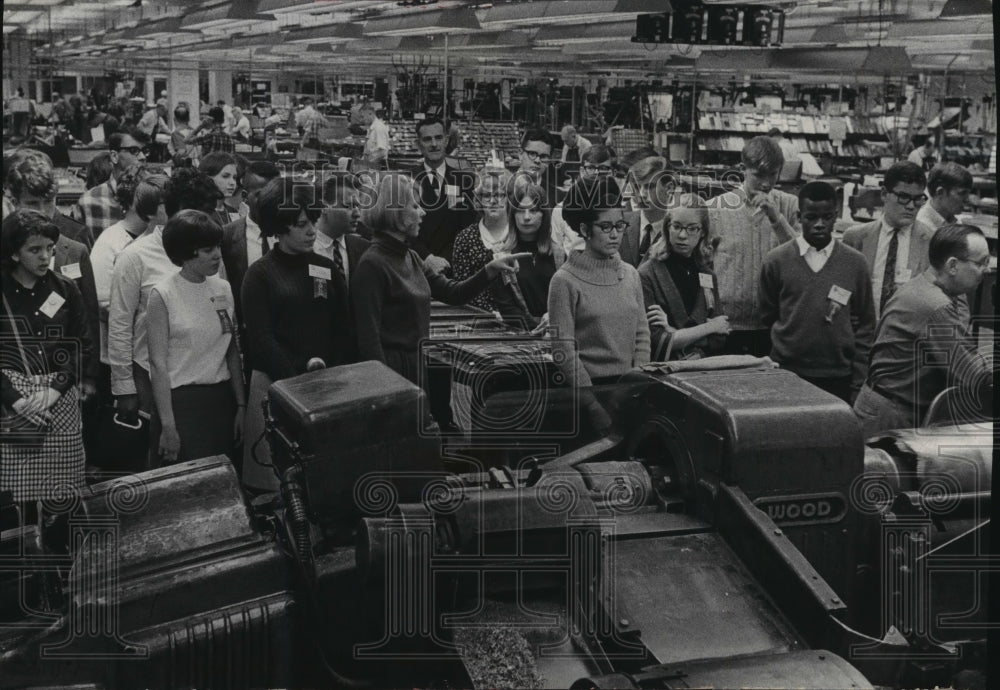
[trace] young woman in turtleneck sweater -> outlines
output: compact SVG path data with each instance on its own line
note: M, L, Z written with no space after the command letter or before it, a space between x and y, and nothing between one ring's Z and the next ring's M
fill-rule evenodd
M345 283L332 260L312 252L316 236L315 226L322 209L315 203L312 187L287 177L272 180L262 190L257 202L257 216L262 233L277 240L271 250L248 268L241 289L241 300L246 329L246 349L252 370L245 427L243 482L254 489L276 488L277 482L270 468L261 467L269 457L266 439L258 445L254 460L254 447L263 432L264 424L261 404L272 382L306 373L310 360L319 357L327 367L356 362L356 348Z
M495 281L491 285L491 292L501 316L519 319L528 329L535 328L542 321L547 311L549 285L556 270L551 233L551 217L544 189L532 181L518 176L508 185L510 201L508 215L508 226L511 230L501 251L509 253L521 252L529 254L531 258L519 261L516 277Z
M621 190L613 180L603 177L591 185L573 187L565 201L563 214L565 221L585 239L585 250L572 254L553 276L549 287L548 310L551 325L557 329L558 339L553 341L553 356L570 385L580 389L613 381L628 371L649 362L650 340L638 271L620 259L618 248L627 225L621 205ZM584 394L580 400L595 430L601 432L610 429L611 419L592 395Z
M666 233L650 249L647 261L639 267L639 271L651 334L652 360L657 361L720 354L730 329L727 317L719 314L718 286L709 265L704 242L708 232L709 215L704 203L697 195L683 194L678 196L665 222Z
M456 281L427 269L417 253L407 243L418 235L421 218L425 213L419 202L419 189L408 176L391 172L381 179L374 205L364 214L365 222L373 231L372 245L361 258L351 278L351 301L356 321L360 359L380 361L413 382L418 381L420 341L428 337L430 329L430 306L432 298L454 305L466 303L488 287L491 281L502 272L512 272L518 260L528 258L529 254L516 254L491 260L466 280Z

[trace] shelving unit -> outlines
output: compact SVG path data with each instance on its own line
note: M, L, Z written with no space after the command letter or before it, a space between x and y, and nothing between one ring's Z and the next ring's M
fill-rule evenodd
M852 115L832 115L781 111L768 113L731 110L718 110L700 113L695 148L705 158L726 158L740 152L748 139L766 133L773 128L779 128L799 152L838 161L870 161L891 154L886 134L876 118ZM846 138L839 144L830 139L831 125L834 120L842 121L846 130Z

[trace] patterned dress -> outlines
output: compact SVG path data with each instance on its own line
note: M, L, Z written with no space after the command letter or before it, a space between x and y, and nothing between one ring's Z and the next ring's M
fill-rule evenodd
M455 240L452 259L452 267L455 280L462 281L476 274L494 259L493 250L484 244L477 222L460 231ZM484 291L469 302L471 305L491 312L497 310L497 305L490 291Z

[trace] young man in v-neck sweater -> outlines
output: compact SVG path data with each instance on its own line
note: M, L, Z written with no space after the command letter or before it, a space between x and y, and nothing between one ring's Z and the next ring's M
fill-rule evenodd
M832 239L837 206L835 189L825 182L810 182L798 193L802 235L777 247L767 254L761 270L759 297L762 321L771 328L771 357L783 367L796 373L802 378L850 403L864 381L875 324L874 307L869 269L863 253Z

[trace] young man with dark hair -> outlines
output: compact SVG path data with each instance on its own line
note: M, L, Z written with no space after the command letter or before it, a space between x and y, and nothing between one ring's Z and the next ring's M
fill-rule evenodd
M835 188L824 182L810 182L802 187L798 195L802 234L769 252L761 269L759 298L763 323L771 328L771 358L784 368L849 403L863 384L875 323L869 272L863 254L831 238L838 208Z
M928 252L929 268L901 287L888 302L876 330L867 379L854 405L866 437L891 429L919 427L934 397L947 387L954 385L975 391L968 399L992 400L992 363L976 350L975 341L969 337L970 313L965 295L978 286L989 267L990 255L985 237L980 229L972 225L950 224L938 229L929 241ZM988 389L985 393L978 389L985 385Z
M878 318L895 289L927 269L927 248L933 230L916 219L917 209L928 200L924 192L926 178L921 167L907 160L892 165L885 173L882 196L884 205L882 218L846 229L843 239L844 244L863 252L871 270L876 316Z
M620 253L623 260L636 268L643 262L650 248L663 234L664 225L670 202L676 186L676 181L670 171L666 160L660 156L651 156L639 160L632 165L628 174L628 183L633 185L635 192L632 199L634 211L626 216L631 226L622 238Z
M413 171L414 179L420 190L420 204L425 213L421 221L418 238L411 245L424 260L425 264L437 272L450 266L455 238L459 231L475 222L476 214L473 198L475 186L475 174L471 171L461 171L447 164L446 158L447 134L444 122L435 116L417 122L415 128L416 144L422 158L421 162Z
M768 136L757 136L746 143L741 155L745 176L742 186L708 201L710 209L709 242L715 247L714 264L720 299L719 311L729 317L732 330L725 345L726 353L765 356L771 351L770 330L762 321L759 300L759 280L761 267L768 252L795 237L799 214L798 198L774 188L784 160L780 146Z
M221 107L216 106L209 109L208 115L186 141L190 144L200 144L202 156L206 156L213 151L223 151L231 154L235 152L235 145L231 137L224 132L225 112Z
M971 173L959 164L952 162L936 164L929 173L927 181L927 190L930 196L929 203L924 204L917 213L916 220L925 224L935 230L948 223L954 223L958 214L962 212L973 187L973 179Z
M112 173L108 181L84 192L71 212L71 218L84 224L94 240L107 228L124 218L124 212L115 197L116 179L134 165L145 160L149 142L148 137L137 129L132 128L125 132L116 132L109 137L108 144L112 167Z

